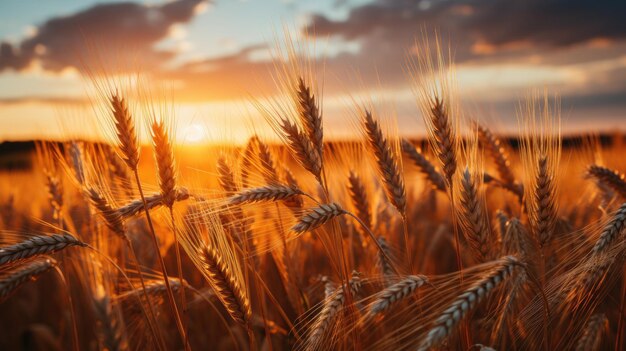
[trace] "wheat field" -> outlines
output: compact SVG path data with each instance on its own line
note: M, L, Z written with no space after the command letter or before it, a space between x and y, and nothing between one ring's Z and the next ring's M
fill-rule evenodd
M243 145L213 145L191 154L173 140L174 117L155 103L107 80L96 82L99 102L104 106L99 118L110 142L37 142L30 171L1 173L0 202L0 350L14 350L623 350L625 303L626 151L624 136L561 136L558 102L546 94L534 94L518 105L519 134L507 136L465 113L454 95L453 78L437 58L428 57L413 64L410 77L429 137L411 140L398 137L400 126L372 99L355 101L345 123L355 126L355 138L348 141L325 140L322 96L309 66L288 63L277 70L281 98L255 104L278 139L254 135ZM151 140L151 145L141 145L141 132Z

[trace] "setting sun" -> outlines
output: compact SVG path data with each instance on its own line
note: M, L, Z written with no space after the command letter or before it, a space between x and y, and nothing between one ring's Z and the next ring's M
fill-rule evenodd
M192 144L196 144L201 143L207 141L207 134L205 129L202 125L194 123L184 127L181 133L181 143L185 144L189 143Z

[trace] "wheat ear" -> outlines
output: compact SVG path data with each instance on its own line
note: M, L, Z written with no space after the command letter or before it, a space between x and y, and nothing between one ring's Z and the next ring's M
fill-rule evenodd
M494 135L489 129L477 123L475 123L478 134L479 141L491 156L496 166L500 180L504 183L513 185L516 181L513 172L512 172L509 159L505 149L502 144L501 140Z
M63 187L61 181L59 177L45 170L44 172L46 177L46 187L48 192L48 196L50 200L50 203L54 211L54 218L57 219L60 217L63 206Z
M593 248L591 252L595 255L599 254L603 252L614 242L616 238L624 233L624 229L626 226L626 202L620 206L620 207L616 212L608 223L604 228Z
M124 240L126 240L126 230L122 216L119 211L113 208L103 196L98 191L93 188L88 188L85 192L90 202L104 220L105 223L110 230Z
M337 287L335 283L327 276L322 276L320 280L324 285L324 298L327 299L331 297L331 296L335 291Z
M372 217L370 207L370 203L367 194L365 186L358 175L354 171L350 171L348 179L349 187L349 192L352 204L356 210L356 214L364 223L368 228L372 228Z
M372 304L369 311L369 316L372 317L389 309L397 303L409 297L420 287L428 282L428 277L421 275L411 275L405 277L400 281L387 287L376 295L376 298Z
M273 159L271 151L268 145L259 139L257 139L258 152L258 156L263 170L263 175L266 182L270 184L278 182L279 178Z
M490 252L489 241L489 228L487 224L487 220L483 205L479 199L478 192L478 187L475 180L466 167L461 179L460 207L461 223L464 230L463 231L473 251L474 256L479 262L483 262L488 257Z
M590 165L587 171L587 174L611 189L617 193L623 198L626 198L626 185L625 176L617 171L605 167L594 165Z
M576 351L599 351L602 339L601 338L603 331L608 329L608 320L605 314L599 313L591 316L584 329L583 334L580 338L576 346Z
M403 151L413 162L420 170L432 184L435 189L445 192L446 190L446 185L444 177L437 171L435 167L421 152L421 150L416 149L410 141L403 139L401 142L401 146Z
M301 195L295 195L297 196L290 197L284 200L283 199L283 203L290 209L294 211L302 208L304 203ZM295 189L300 189L300 186L296 178L288 168L282 167L282 171L286 184Z
M318 207L313 208L306 212L291 229L297 233L301 233L313 230L319 227L336 217L348 213L336 203L330 203L328 204L322 204Z
M238 188L235 181L235 177L234 173L231 168L228 164L225 157L223 155L218 158L217 164L218 180L221 187L225 192L231 194L237 192Z
M513 273L514 268L520 264L518 260L513 256L507 256L496 261L496 266L480 280L473 285L455 299L449 307L435 320L434 324L418 347L418 351L425 351L435 347L451 334L453 330L466 315L471 310L504 281Z
M4 272L0 278L0 300L4 299L26 282L35 279L44 273L55 267L57 263L55 260L49 257L39 257L41 258L36 258L32 261L19 266L7 272Z
M531 207L533 210L530 216L532 220L534 231L538 241L542 247L547 244L550 240L554 231L557 215L555 187L554 179L551 174L549 167L548 157L544 155L538 158L537 171L535 179L535 186L533 190L533 196L534 206Z
M203 272L211 284L215 292L232 318L237 322L246 325L251 317L251 312L249 300L246 293L241 284L232 273L219 253L215 250L207 246L201 248L200 259L203 264L204 271Z
M79 184L81 185L85 184L85 172L84 167L83 154L82 143L75 141L71 141L69 144L69 155L71 162L72 168L74 172L74 175Z
M169 288L169 281L167 278L167 270L163 259L150 213L148 209L140 179L138 167L139 157L139 144L132 117L123 99L118 98L116 94L111 98L111 102L116 129L119 141L119 147L124 157L123 157L128 167L133 171L135 180L139 193L144 204L144 210L150 233L152 244L157 255L161 272L165 278L165 282L168 287L168 295L169 303L172 313L175 317L177 329L182 339L186 340L185 332L174 298L173 294ZM173 197L164 201L170 208L173 203L174 192L174 188L173 184L160 184L163 197ZM165 160L159 160L160 157L169 157L157 151L155 155L158 164L168 162ZM159 169L159 179L161 183L161 178L168 178L166 169ZM156 141L155 148L160 145L163 148L163 143L156 140L155 134L153 129L153 142ZM144 284L141 272L138 273L143 286ZM167 190L171 187L171 193L162 190ZM185 349L189 348L185 341ZM178 246L176 246L176 251L178 254ZM173 155L172 157L172 168L173 166Z
M533 252L531 239L528 232L517 218L511 218L506 222L504 234L502 240L502 245L503 253L520 255L522 261L526 261L526 258Z
M240 173L242 185L244 188L248 187L248 183L250 174L252 167L253 158L255 154L257 147L258 142L258 138L256 135L249 138L242 153L240 163Z
M124 331L124 326L120 316L116 315L112 305L108 296L102 298L97 300L93 303L96 322L99 332L99 337L100 346L104 349L112 351L120 351L129 350L128 345Z
M321 310L312 326L307 342L310 348L319 348L321 339L328 330L334 319L344 305L346 296L345 293L346 286L344 285L336 288L333 293L331 293L329 297L325 299ZM355 296L361 288L361 280L357 272L353 272L349 284L349 288L352 296Z
M299 163L308 171L315 176L319 182L321 178L322 161L318 152L311 141L305 134L300 131L297 125L285 118L280 119L280 126L290 147Z
M453 128L442 98L436 97L430 100L430 113L427 125L429 126L430 132L433 138L436 154L442 166L444 175L448 185L452 183L452 179L457 169L456 138Z
M38 256L52 253L74 246L85 247L88 245L69 234L54 234L50 235L38 235L12 245L7 246L0 248L0 266L13 262L19 261Z
M394 275L395 271L391 264L390 260L392 256L391 251L388 244L386 239L380 235L377 239L379 249L377 252L377 260L376 264L379 269L385 278L385 280Z
M112 176L112 178L117 180L128 196L133 196L134 192L132 188L132 180L131 175L127 166L121 158L117 155L112 147L106 144L103 148L103 152L105 157L108 162L108 169Z
M155 280L149 282L145 284L145 291L143 288L131 290L123 293L117 296L117 298L122 300L131 299L131 300L145 296L161 296L167 293L167 287L164 280ZM177 291L183 286L188 286L187 282L183 280L177 278L169 277L169 284L173 291Z
M119 140L119 147L125 162L130 169L134 170L137 168L139 160L139 145L134 123L126 102L124 98L120 97L116 94L113 94L110 100L117 136Z
M367 139L367 144L371 150L375 158L377 164L377 168L382 178L385 191L388 199L391 203L400 213L404 217L406 213L406 192L404 183L397 156L393 151L390 142L384 136L381 128L379 122L375 119L370 111L364 110L362 121Z
M320 158L323 159L323 132L322 117L315 97L310 88L306 84L303 78L299 76L297 89L298 105L298 110L301 122L308 137Z
M528 279L528 275L523 271L518 274L508 286L507 295L502 304L502 308L491 332L491 340L492 344L495 344L496 340L503 332L503 330L507 330L508 324L511 320L515 320L515 313L514 308L518 300L519 295L523 293L523 288Z
M127 219L139 215L144 209L144 202L140 199L136 199L118 208L117 211L123 219ZM145 197L146 203L145 209L151 210L159 207L164 205L163 197L161 193L150 195ZM176 191L176 201L183 201L189 199L190 194L187 188L181 187L177 187L175 191Z
M154 147L155 158L157 166L158 181L165 206L170 208L174 204L176 197L175 186L176 188L176 178L173 151L169 135L165 125L165 121L155 121L152 124L151 128Z
M245 189L230 197L228 201L230 205L238 205L270 201L286 200L302 194L304 193L300 189L290 186L275 184L271 185L249 189Z

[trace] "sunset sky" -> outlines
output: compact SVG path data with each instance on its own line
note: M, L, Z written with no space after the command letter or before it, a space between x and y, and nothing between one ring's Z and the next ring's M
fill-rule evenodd
M407 56L416 55L415 38L437 31L453 51L459 88L464 104L476 117L496 122L501 128L511 131L516 127L515 109L519 100L536 87L560 95L565 129L569 131L626 128L626 1L620 0L448 0L444 1L374 0L225 0L219 1L189 0L114 1L96 0L1 0L0 8L0 141L49 137L94 135L88 128L71 128L86 109L86 82L77 71L82 68L97 70L108 64L122 71L138 70L171 87L180 130L191 135L199 128L210 131L215 127L235 129L244 122L248 131L263 124L248 105L249 97L272 94L270 49L285 25L315 36L316 58L324 63L323 81L325 118L330 135L342 136L349 133L351 124L344 121L352 96L364 93L385 96L394 106L404 133L419 133L421 124L406 72Z

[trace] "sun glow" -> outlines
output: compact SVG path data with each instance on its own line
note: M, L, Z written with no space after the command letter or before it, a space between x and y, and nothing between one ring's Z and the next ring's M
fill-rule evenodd
M202 125L195 123L187 126L182 130L182 141L185 143L196 144L207 141L207 135L206 131Z

